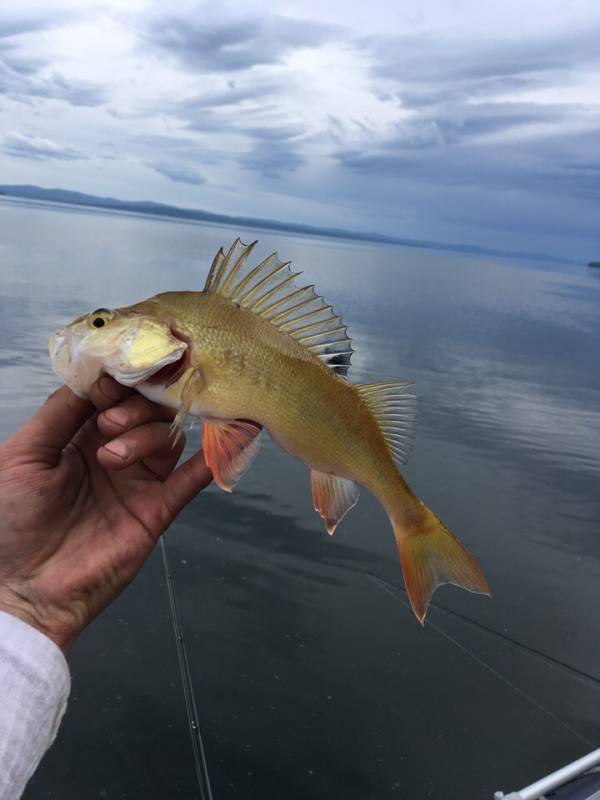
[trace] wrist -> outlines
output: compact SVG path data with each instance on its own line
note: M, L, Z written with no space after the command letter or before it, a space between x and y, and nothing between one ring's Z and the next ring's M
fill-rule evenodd
M0 586L0 610L19 619L37 630L56 644L62 652L66 653L76 638L78 632L72 629L61 615L49 613L48 609L43 609L23 598L8 587Z

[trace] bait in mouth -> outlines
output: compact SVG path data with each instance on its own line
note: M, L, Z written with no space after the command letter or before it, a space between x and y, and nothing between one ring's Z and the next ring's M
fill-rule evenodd
M203 291L166 292L128 307L98 310L78 318L50 339L50 354L55 371L79 397L87 397L95 380L104 372L153 401L177 410L174 426L181 426L188 415L203 419L203 448L206 461L219 487L230 492L257 454L260 431L265 428L279 446L309 466L313 505L330 534L358 501L360 485L380 500L390 518L402 566L405 585L414 613L423 623L432 593L440 584L451 583L474 592L490 595L488 584L473 557L437 517L413 494L399 471L410 451L417 400L407 382L391 381L354 385L347 380L352 348L345 324L311 286L299 286L288 262L281 262L275 253L253 267L248 263L256 243L245 245L237 239L226 254L221 248L214 259Z

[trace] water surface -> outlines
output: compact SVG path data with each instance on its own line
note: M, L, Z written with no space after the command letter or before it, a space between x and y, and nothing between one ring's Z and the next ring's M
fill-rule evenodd
M257 257L274 250L297 264L343 316L355 345L351 380L414 379L420 401L416 447L404 475L414 489L466 544L484 569L495 594L492 601L443 586L423 630L408 610L391 531L385 513L366 492L331 539L311 507L307 469L265 440L261 454L232 497L212 487L191 503L166 536L214 798L481 798L519 786L600 744L600 650L597 615L600 568L600 274L578 267L521 263L413 249L242 230L6 200L0 202L1 303L0 328L0 432L4 438L23 422L56 384L45 353L48 333L87 309L123 305L164 290L201 289L215 249L236 237L261 239ZM132 587L83 635L72 651L73 695L60 735L25 797L199 797L162 566L156 553ZM188 453L198 446L199 433L193 432Z

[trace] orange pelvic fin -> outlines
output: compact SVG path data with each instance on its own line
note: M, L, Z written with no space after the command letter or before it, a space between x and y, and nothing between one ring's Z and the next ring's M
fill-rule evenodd
M332 535L341 520L349 510L355 506L359 498L359 489L353 481L312 469L310 473L311 477L311 488L314 508L324 520L328 533Z
M397 523L392 520L394 532L401 561L406 590L413 610L419 620L423 625L432 594L440 584L450 583L473 592L491 596L490 588L477 563L461 543L430 510L426 509L425 522L419 530L407 532Z
M249 467L259 448L258 435L263 427L254 422L242 420L223 420L210 418L204 420L203 429L203 450L206 463L213 473L213 477L218 486L225 491L230 492Z

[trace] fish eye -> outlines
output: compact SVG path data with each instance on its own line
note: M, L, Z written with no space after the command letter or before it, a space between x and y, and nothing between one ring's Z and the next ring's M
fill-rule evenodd
M90 314L88 321L91 326L98 329L103 327L109 322L112 317L112 312L107 309L100 308L96 310Z

